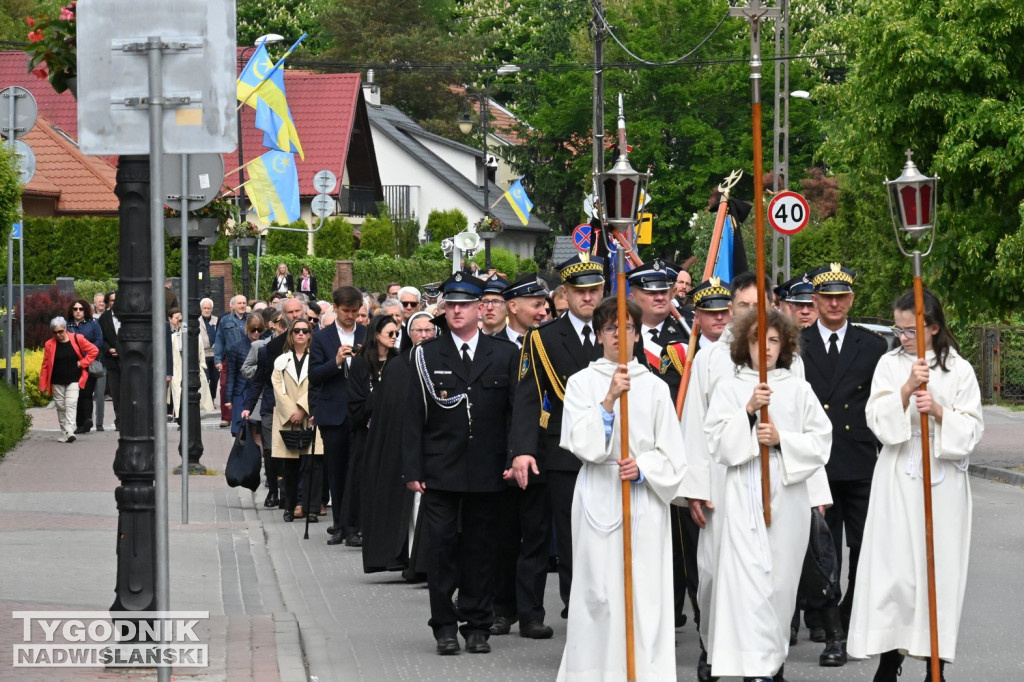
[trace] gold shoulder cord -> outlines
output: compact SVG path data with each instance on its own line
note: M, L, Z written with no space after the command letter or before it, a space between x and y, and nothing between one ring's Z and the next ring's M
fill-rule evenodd
M553 390L556 396L560 401L564 401L564 394L565 388L561 383L546 353L539 331L532 334L534 346L542 366L543 366ZM550 413L542 408L540 419L540 426L546 430L550 417ZM541 404L543 407L543 396L537 375L536 370L534 370L534 374L541 400Z
M667 354L673 366L680 375L682 375L684 371L684 364L679 355L676 344L669 344L667 347Z

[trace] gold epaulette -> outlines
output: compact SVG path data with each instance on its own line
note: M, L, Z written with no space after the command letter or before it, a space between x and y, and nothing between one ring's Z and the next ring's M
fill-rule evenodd
M678 350L678 346L682 346L682 344L668 344L666 348L669 359L671 361L672 365L681 376L684 372L685 359L681 358ZM685 357L685 350L682 355Z

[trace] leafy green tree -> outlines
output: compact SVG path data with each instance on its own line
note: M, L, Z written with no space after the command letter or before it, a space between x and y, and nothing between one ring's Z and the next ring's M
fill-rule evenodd
M6 246L12 223L18 220L19 215L21 192L20 180L15 164L15 158L8 147L4 145L0 152L0 232L3 236L2 242ZM6 258L2 264L6 270Z
M299 256L306 256L308 248L308 232L301 232L290 230L280 230L270 229L267 233L265 238L267 243L266 251L270 254L291 254ZM309 226L305 221L299 220L291 223L286 227L304 230L308 230Z
M512 282L518 275L519 271L518 260L515 254L505 249L496 247L492 247L491 252L491 262L492 266L497 272L503 274ZM483 269L485 267L486 257L485 251L482 247L474 256L473 261Z
M395 255L395 232L393 224L388 215L380 217L368 216L361 229L360 249L380 255L391 256Z
M925 174L939 174L938 232L934 253L924 260L925 282L942 296L951 317L962 325L972 320L1005 318L1022 304L1024 273L1024 112L1021 83L1024 79L1024 12L1017 0L992 0L981 4L968 0L879 0L859 4L821 29L845 51L850 66L843 81L819 90L827 106L824 159L843 176L836 234L844 236L841 250L856 253L862 266L862 291L868 292L871 307L885 309L895 294L910 285L910 265L897 254L881 179L899 175L905 148L915 150L914 161Z
M315 53L323 49L328 42L314 27L318 26L320 16L326 11L330 4L328 0L237 0L236 11L237 43L240 47L254 45L258 37L269 34L278 34L283 36L285 45L267 46L274 58L276 49L281 49L280 54L306 31L311 34L297 51L296 56L308 53Z
M34 0L6 0L0 6L0 41L9 41L13 43L27 43L27 35L29 31L25 21L25 17L32 16L45 12L52 14L63 4L53 0L40 1Z
M438 243L457 234L466 230L468 226L468 217L458 209L439 210L435 209L429 213L425 230L430 236L430 241Z
M342 217L327 219L321 231L315 235L315 250L318 257L341 260L352 259L355 249L354 228L348 220Z

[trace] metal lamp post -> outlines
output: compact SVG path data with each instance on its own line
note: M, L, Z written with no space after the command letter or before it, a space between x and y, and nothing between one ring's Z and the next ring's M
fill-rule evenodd
M476 96L480 104L480 125L482 129L483 147L483 208L484 218L490 218L488 163L489 104L489 87L492 81L498 76L521 72L521 68L513 64L506 64L498 68L494 74L484 80L483 97ZM481 232L481 237L485 243L485 269L489 271L491 267L491 251L490 242L494 235L486 236ZM474 123L466 112L458 123L461 132L466 135L472 132Z
M241 194L241 188L245 183L245 165L243 149L243 138L241 109L237 117L238 163L238 182L239 188L236 192L235 200L239 211L240 220L245 221L247 212ZM263 44L274 44L284 41L284 37L278 34L266 34L257 38L253 45L245 47L238 59L244 68L248 54ZM239 256L241 260L242 289L244 295L248 300L250 291L250 277L247 246L239 246Z
M937 176L931 177L923 175L912 161L912 152L908 149L906 163L900 176L894 180L885 180L897 246L901 253L912 260L917 349L917 358L922 359L926 357L925 338L925 323L922 276L922 258L930 253L934 244L936 225L935 219ZM929 414L920 413L923 495L925 523L925 539L930 637L930 667L932 680L941 680L937 617L936 587L930 463ZM915 246L927 235L929 244L923 253ZM915 248L908 252L905 241L913 242ZM920 389L925 389L927 385L921 384Z

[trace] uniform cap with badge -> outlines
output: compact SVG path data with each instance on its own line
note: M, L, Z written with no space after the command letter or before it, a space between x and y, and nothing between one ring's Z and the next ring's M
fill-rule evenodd
M483 293L482 282L470 273L462 271L457 271L441 284L440 288L446 302L474 302L479 301Z
M732 293L728 287L723 285L719 277L712 277L690 291L690 296L693 301L695 309L710 312L726 310L733 299Z
M599 286L605 284L604 271L604 263L603 259L591 256L587 253L579 253L568 259L557 266L561 281L567 285L579 287L590 287Z
M489 276L483 284L482 294L486 295L489 294L502 295L504 291L509 287L508 281L496 273Z
M640 264L627 274L629 284L642 290L654 292L671 290L675 283L676 271L658 257L651 261Z
M785 282L774 290L781 300L791 303L811 303L814 291L814 287L807 279L806 274L801 274Z
M550 294L545 281L534 273L523 275L505 289L502 294L506 301L512 300L517 298L532 297L545 297Z
M815 293L821 295L843 295L853 292L853 284L857 273L844 267L838 261L830 264L809 272L807 276L814 288Z

